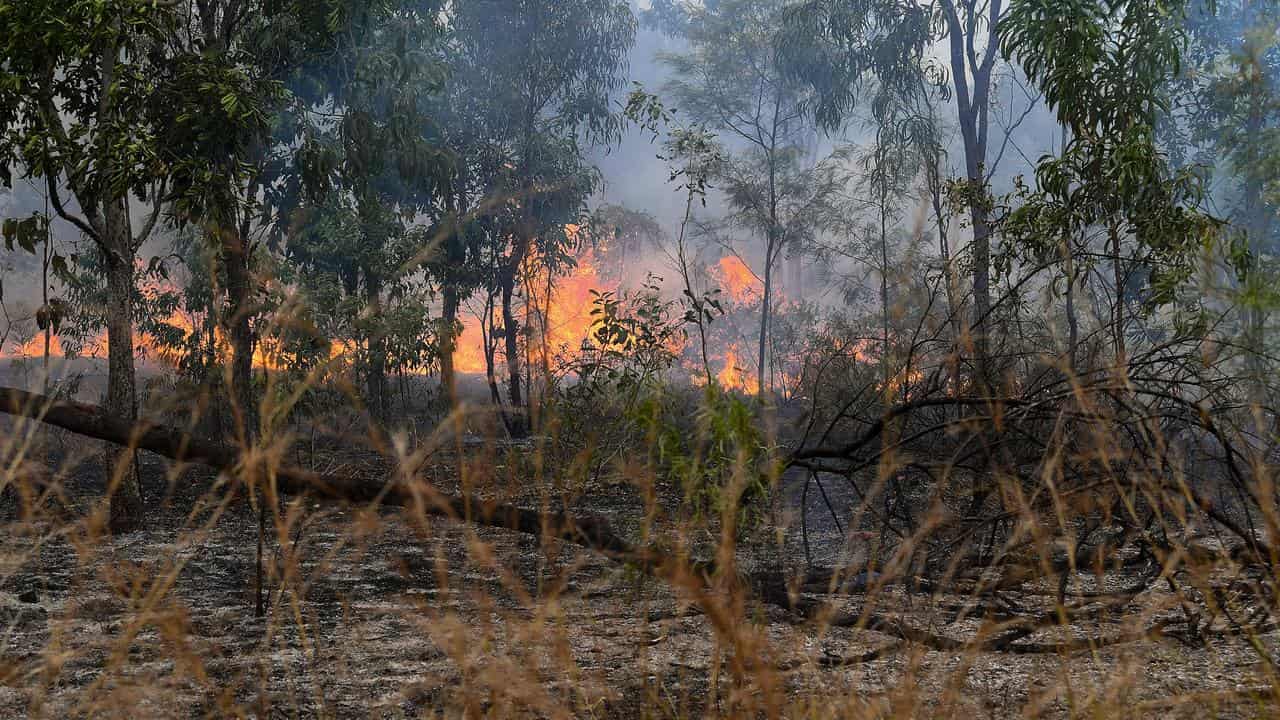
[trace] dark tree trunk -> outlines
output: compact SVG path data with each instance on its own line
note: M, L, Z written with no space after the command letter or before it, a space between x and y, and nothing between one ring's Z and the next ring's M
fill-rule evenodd
M378 275L366 270L365 277L366 300L372 322L378 324L371 332L368 339L368 360L367 381L368 405L371 416L376 423L385 424L389 416L388 386L386 375L387 360L385 330L379 323L382 316L382 305L381 301L382 281Z
M883 397L888 398L891 391L892 368L891 360L890 314L888 283L889 263L887 241L887 223L889 210L887 205L888 187L888 172L882 167L887 160L881 152L877 162L882 165L880 171L879 204L881 272L880 292L882 329L882 356L881 360L883 379Z
M108 340L108 368L107 411L132 424L138 417L132 334L132 309L134 253L126 199L105 202L103 209L104 238L109 249L104 255L107 280L106 320ZM113 446L106 449L104 459L108 474L109 527L114 532L126 532L141 526L143 507L139 480L131 452Z
M976 203L971 206L971 220L974 232L973 252L973 282L974 306L972 327L974 335L973 339L976 374L978 382L976 387L984 394L990 394L990 387L993 379L989 359L989 331L991 302L989 269L990 265L990 235L986 210Z
M507 361L511 415L510 429L513 437L520 438L526 436L525 424L522 418L523 399L519 342L520 325L513 312L513 304L515 284L515 271L513 267L503 270L501 281L501 308L503 323L504 348Z
M446 400L451 409L456 408L458 402L456 374L454 360L456 349L456 338L457 316L459 305L459 294L456 286L447 283L443 289L443 305L441 325L441 385Z
M442 289L443 301L441 328L441 384L448 406L452 410L457 408L459 402L455 362L459 327L458 314L463 296L459 286L460 279L455 276L446 280ZM469 236L467 229L469 210L467 164L464 160L458 164L458 174L445 196L446 208L450 214L452 229L446 243L446 256L451 270L457 271L466 268ZM488 377L492 380L492 364L488 357L487 344L482 322L482 341L486 343L486 358L489 368Z
M771 258L773 251L772 242L767 250L763 282L763 294L758 353L757 382L757 395L763 399L766 389L766 365L768 357L768 336L771 311L772 279L772 265Z
M230 398L240 442L246 446L257 437L257 409L252 386L253 338L251 326L252 307L250 301L251 278L249 264L249 252L242 234L229 232L224 235L222 247L222 259L227 276L227 313L224 319L232 348L232 358Z
M963 141L969 196L968 200L973 237L973 288L974 300L972 329L974 350L975 388L981 394L990 394L991 372L989 365L990 263L990 228L986 186L987 176L986 160L989 124L989 106L992 70L998 50L998 26L1002 11L1002 0L994 0L987 6L985 22L980 22L976 15L983 11L973 5L964 5L969 17L962 19L953 0L942 0L943 16L947 25L950 50L951 77L956 95L958 120ZM987 32L987 45L980 59L974 51L977 32Z
M1079 339L1079 326L1075 300L1076 275L1072 243L1073 235L1070 230L1063 236L1060 251L1066 283L1065 296L1065 313L1068 326L1067 350L1066 354L1069 371L1074 375L1077 370L1077 354ZM1062 151L1064 154L1069 143L1068 128L1064 125L1062 129Z
M489 291L486 300L485 310L481 325L483 348L486 370L486 377L490 392L492 402L499 410L505 426L510 430L510 423L504 410L500 391L498 386L496 364L495 358L497 341L493 334L497 331L493 328L494 296L493 292Z
M1259 147L1264 129L1261 89L1256 83L1250 94L1250 112L1246 124L1249 164L1246 170L1245 195L1245 208L1248 236L1247 240L1253 265L1249 272L1256 281L1271 230L1271 212L1265 199L1265 184L1263 175L1266 171ZM1248 350L1249 388L1250 402L1257 405L1266 405L1265 320L1267 311L1256 302L1247 309L1246 328Z
M1075 302L1075 295L1076 275L1070 247L1066 246L1064 253L1064 258L1066 281L1065 310L1068 327L1068 345L1067 350L1068 366L1072 374L1076 372L1077 364L1076 355L1079 342L1079 326Z
M1125 281L1121 250L1120 229L1117 220L1113 218L1108 221L1108 233L1112 258L1113 280L1115 287L1115 292L1113 314L1113 344L1117 369L1125 363L1126 353L1125 332L1124 328L1125 318Z
M225 319L232 347L232 364L230 398L239 442L243 448L250 448L258 437L258 413L252 385L254 340L251 325L252 305L250 301L251 275L249 266L251 253L247 239L247 227L242 226L239 232L223 231L222 258L227 275L227 289L228 307ZM264 545L266 528L267 495L258 489L254 494L258 507L258 532L255 562L254 592L255 596L255 617L262 617L265 611ZM249 478L251 486L257 479Z
M764 273L757 374L757 396L763 400L766 391L767 363L769 356L769 336L772 308L773 266L779 253L781 244L778 202L777 177L778 161L775 151L771 148L769 152L769 225L767 236ZM778 102L780 98L775 97L775 123Z

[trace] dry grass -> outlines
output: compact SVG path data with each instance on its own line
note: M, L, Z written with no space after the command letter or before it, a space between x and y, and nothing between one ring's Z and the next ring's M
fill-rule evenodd
M1175 396L1167 385L1101 374L1033 378L1002 399L960 404L926 380L900 404L813 404L809 433L785 437L761 460L740 452L720 469L721 514L691 513L671 467L645 448L590 448L567 421L545 424L561 432L528 444L464 442L458 414L433 433L396 432L367 449L290 424L268 429L248 470L221 474L143 454L140 466L149 509L144 531L109 537L95 445L21 418L9 423L3 448L6 519L0 567L0 706L6 716L507 717L1259 717L1276 712L1276 519L1265 449L1252 440L1246 415L1228 407L1205 377L1178 387L1210 388L1201 397ZM601 552L548 528L542 535L440 516L431 492L467 494L579 517L604 516L635 553ZM332 476L390 479L425 499L396 508L337 503L315 495L275 495L270 480L281 467L298 464ZM765 472L775 488L760 525L741 529L734 499L756 472ZM258 497L266 496L265 617L253 616ZM1189 433L1228 450L1204 461L1188 458ZM1183 361L1168 353L1134 360L1160 378ZM594 450L610 458L606 472L582 456ZM695 442L693 460L711 468L709 453Z

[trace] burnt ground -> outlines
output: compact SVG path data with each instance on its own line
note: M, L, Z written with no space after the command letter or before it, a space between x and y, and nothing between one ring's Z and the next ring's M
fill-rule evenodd
M65 521L5 524L0 579L0 717L195 717L199 716L316 717L524 716L531 717L681 717L775 709L789 717L874 716L1001 717L1261 717L1276 712L1261 696L1275 679L1245 638L1216 637L1198 648L1169 638L1136 641L1067 655L934 651L864 629L816 627L775 608L748 609L733 627L738 653L710 619L667 586L567 544L542 548L534 537L436 519L423 522L393 512L324 507L289 498L286 513L307 518L268 545L269 607L265 618L254 618L255 511L241 498L218 514L207 507L210 473L192 468L170 483L167 463L149 455L143 462L149 513L145 530L110 538L95 537L85 517L101 490L96 469L87 464L66 479ZM956 637L972 637L979 624L940 612L949 599L886 593L848 597L843 604L900 612L918 626ZM594 488L578 509L608 514L622 529L641 512L640 500L629 487ZM1175 609L1155 590L1139 601L1142 613L1102 617L1079 632L1120 633ZM824 665L888 646L879 658L832 668ZM1273 654L1280 645L1274 633L1260 641ZM752 664L737 680L735 656ZM531 482L526 500L537 506Z

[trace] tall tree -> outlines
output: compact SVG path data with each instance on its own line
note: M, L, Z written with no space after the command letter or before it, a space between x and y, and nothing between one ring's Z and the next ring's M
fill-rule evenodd
M164 164L157 151L156 126L146 121L155 86L152 59L174 23L173 5L145 0L75 0L64 3L49 3L0 0L0 174L8 185L13 170L44 180L54 211L84 234L99 252L107 289L105 311L108 341L107 409L128 422L137 419L132 310L136 253L160 217L158 202L165 198ZM108 449L107 466L113 488L109 495L111 529L122 531L135 527L141 522L142 500L135 468L131 468L129 454ZM135 228L132 197L155 207L146 219Z
M579 206L591 190L582 186L580 140L608 142L618 138L622 122L610 107L611 94L624 83L627 54L635 38L636 21L625 0L476 0L455 5L450 20L454 41L454 81L480 102L476 117L484 131L487 157L506 156L501 166L488 168L508 175L507 180L482 181L480 185L496 190L504 184L513 204L493 280L500 299L510 402L515 409L524 405L519 340L522 330L514 309L520 272L541 237L564 237L562 209L571 195L580 194ZM524 423L516 419L512 434L525 434Z
M1244 0L1190 4L1187 27L1189 39L1187 63L1195 71L1183 73L1173 92L1184 108L1164 126L1173 145L1194 149L1189 160L1213 171L1220 205L1233 225L1244 232L1250 257L1240 295L1245 314L1246 337L1251 353L1250 370L1253 402L1265 401L1266 317L1278 300L1272 288L1275 276L1274 259L1280 244L1280 223L1275 222L1279 205L1274 187L1280 180L1280 68L1280 8L1275 3Z
M695 122L718 133L727 148L712 180L726 194L733 209L730 222L759 236L762 294L756 371L758 393L765 394L770 376L768 353L778 259L814 231L814 221L822 216L817 207L830 199L833 188L804 150L813 128L807 109L813 97L804 84L786 74L776 61L773 38L787 4L779 0L724 0L711 4L685 3L678 7L675 26L668 19L666 29L685 38L689 51L661 56L675 74L667 89L682 112Z
M917 91L924 76L925 51L937 41L947 40L949 76L954 96L957 125L962 138L966 186L963 193L973 237L971 248L973 298L972 321L975 372L978 388L990 383L989 352L992 210L987 184L994 170L989 163L988 145L993 73L999 54L997 39L1005 8L1002 0L983 3L940 0L936 4L894 0L804 0L790 8L779 42L779 51L789 70L810 83L818 95L815 110L818 120L829 129L838 127L861 101L864 83L873 78L891 93L903 94Z
M1059 157L1043 157L1036 169L1040 192L1013 219L1036 234L1055 226L1049 237L1075 237L1084 226L1105 227L1114 294L1111 323L1113 349L1118 367L1125 365L1127 354L1126 330L1129 277L1135 266L1147 272L1148 302L1166 302L1191 273L1194 256L1212 236L1216 222L1198 210L1202 195L1201 178L1189 170L1174 171L1155 140L1158 116L1167 110L1164 89L1179 69L1186 38L1180 8L1158 0L1122 0L1101 4L1079 0L1017 0L1000 34L1004 53L1019 60L1072 138Z
M373 0L186 0L173 4L179 21L166 39L167 59L157 70L162 92L152 115L168 119L162 145L174 178L175 216L180 223L194 223L218 249L225 306L222 320L232 345L231 390L242 442L250 442L257 431L256 404L252 388L252 368L255 340L253 322L258 312L253 264L265 238L278 238L287 225L287 213L296 206L290 184L281 182L315 146L308 143L306 109L329 99L326 84L315 82L314 70L332 66L345 48L366 38L370 27L386 19L389 5Z
M348 266L362 296L363 358L368 406L373 419L384 423L388 418L386 291L400 275L414 270L403 266L414 258L405 245L409 218L437 206L450 181L453 166L431 116L430 102L443 86L443 61L438 51L442 37L439 21L440 3L435 0L413 0L378 6L347 33L347 37L330 62L318 65L303 77L319 88L320 110L308 113L308 150L299 171L309 176L307 184L337 195L325 200L352 209L356 232L333 259Z

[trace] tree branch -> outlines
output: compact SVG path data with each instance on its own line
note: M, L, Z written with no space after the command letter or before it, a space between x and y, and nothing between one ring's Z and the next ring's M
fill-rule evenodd
M691 560L661 549L637 548L613 532L605 518L536 511L472 496L442 493L424 482L390 481L382 485L357 478L323 475L295 468L271 469L277 490L289 493L314 493L332 500L364 504L409 506L428 515L566 541L634 566L644 573L694 591L704 607L715 594L712 584L716 563ZM1163 625L1109 637L1088 638L1058 643L1019 643L1028 633L1017 626L993 638L971 641L936 634L898 618L871 612L830 614L831 607L823 601L798 595L824 579L829 590L839 591L839 571L827 568L814 570L797 582L777 572L763 571L739 580L757 600L826 624L872 630L943 652L965 649L1014 653L1052 653L1071 652L1161 635ZM0 387L0 412L36 420L83 436L150 451L178 461L196 462L237 475L255 471L236 448L180 430L142 422L136 425L110 415L99 406L57 399L12 388ZM902 412L944 402L924 401L898 406ZM1042 627L1046 620L1029 617L1023 625ZM859 659L830 661L836 667ZM709 615L723 616L711 603Z

